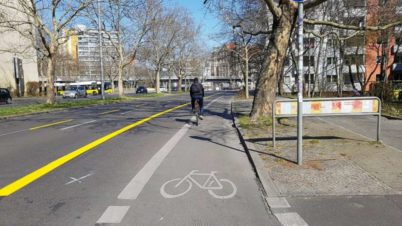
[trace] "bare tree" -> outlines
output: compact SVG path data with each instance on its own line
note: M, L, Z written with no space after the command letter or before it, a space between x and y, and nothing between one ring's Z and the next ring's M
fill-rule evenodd
M180 93L183 83L183 79L188 71L189 66L189 62L201 52L200 50L201 48L197 41L197 36L200 28L195 25L191 17L185 12L183 20L182 21L182 25L181 32L179 32L178 36L175 40L174 45L171 56L172 60L171 62L173 71L178 79L178 88Z
M269 38L268 50L262 74L258 78L251 114L251 120L255 121L260 117L271 113L272 109L272 104L275 99L276 87L278 79L283 71L284 61L286 56L286 52L289 46L289 42L292 32L294 31L298 5L294 1L288 0L281 0L277 1L271 0L264 0L265 3L272 15L273 21L272 28L270 29L272 33ZM305 23L314 25L331 26L339 29L350 30L363 30L378 31L387 29L402 24L402 21L397 21L382 25L377 25L370 26L366 24L363 26L359 26L333 21L320 20L305 18ZM306 0L303 7L307 10L311 10L330 0ZM211 1L204 0L204 4ZM231 2L237 2L236 0L232 0Z
M12 31L17 32L23 37L31 41L31 46L43 56L47 62L47 104L55 104L55 93L54 82L57 59L59 48L66 40L66 34L62 31L65 29L79 17L82 12L93 0L78 0L74 1L58 0L46 1L42 0L34 1L19 0L13 1L8 1L2 0L0 3L0 8L2 8L2 19L0 22L0 26L7 31Z
M180 21L183 19L184 11L179 9L172 9L168 10L166 9L162 12L153 20L151 31L147 35L147 42L148 46L149 62L152 66L155 73L154 77L155 79L155 84L156 92L160 94L160 74L163 68L167 65L173 51L175 41L178 37L180 32L182 31Z

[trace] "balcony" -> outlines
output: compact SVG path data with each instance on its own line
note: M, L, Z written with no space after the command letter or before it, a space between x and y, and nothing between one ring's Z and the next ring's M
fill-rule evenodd
M354 74L358 73L358 70L356 69L359 69L359 73L364 73L365 71L365 67L362 65L356 66L358 65L350 65L351 69L351 73ZM349 73L349 65L344 65L343 68L342 73Z

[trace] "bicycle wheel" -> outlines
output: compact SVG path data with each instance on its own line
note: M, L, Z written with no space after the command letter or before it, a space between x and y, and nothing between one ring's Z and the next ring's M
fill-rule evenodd
M196 124L198 127L199 123L199 117L200 111L199 100L197 99L195 103L195 110Z
M208 190L209 194L214 197L218 199L226 199L234 197L237 191L237 188L233 182L227 179L219 179L223 187L222 189L212 189ZM228 189L232 190L230 191L232 192L227 193Z
M191 181L187 180L184 181L187 183L181 183L178 187L178 183L183 179L181 178L177 178L166 182L161 186L160 191L161 195L166 198L175 198L181 196L185 194L192 188L192 184ZM167 191L168 189L168 193Z

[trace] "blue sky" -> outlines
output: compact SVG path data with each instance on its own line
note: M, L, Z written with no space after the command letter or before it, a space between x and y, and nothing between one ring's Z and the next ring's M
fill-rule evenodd
M166 4L172 7L179 6L188 9L192 16L196 24L201 24L201 37L203 41L207 44L209 48L219 46L219 42L212 40L214 38L210 36L219 31L221 25L218 19L203 6L203 0L166 0Z

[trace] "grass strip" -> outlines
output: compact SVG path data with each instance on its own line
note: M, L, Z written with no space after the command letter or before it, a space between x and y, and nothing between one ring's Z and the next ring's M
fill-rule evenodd
M91 106L112 104L116 103L129 102L134 100L139 99L165 96L162 94L147 94L135 97L112 98L108 98L104 100L96 99L97 100L92 99L88 99L80 100L65 102L60 102L53 105L47 104L36 104L20 106L14 106L4 107L0 108L0 117L17 116L30 114L35 113L47 112L52 111L73 108Z

